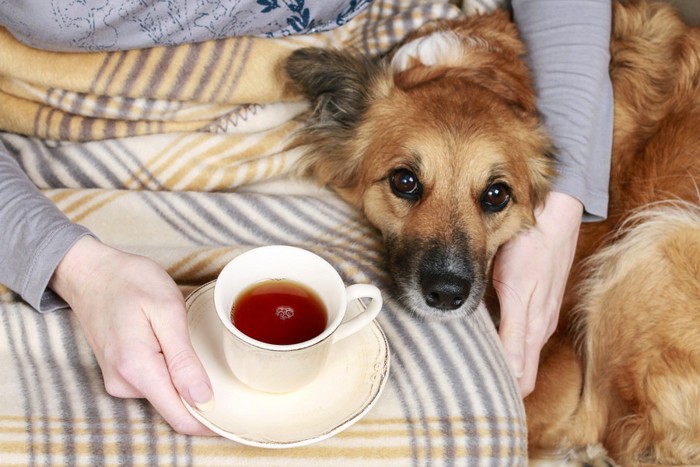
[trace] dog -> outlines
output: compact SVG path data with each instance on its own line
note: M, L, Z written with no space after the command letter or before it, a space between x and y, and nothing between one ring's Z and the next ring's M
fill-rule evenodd
M535 391L525 399L530 460L559 459L574 465L700 465L700 231L700 31L684 24L668 4L637 1L614 4L610 70L615 94L615 121L608 219L582 227L557 331L543 349ZM529 71L522 58L526 50L507 11L427 24L384 57L365 57L351 52L323 49L297 49L284 65L291 82L313 105L310 118L293 143L305 149L297 169L359 208L382 235L396 296L408 310L428 319L467 318L489 295L493 259L499 247L535 222L534 211L547 198L556 169L553 145L540 120Z

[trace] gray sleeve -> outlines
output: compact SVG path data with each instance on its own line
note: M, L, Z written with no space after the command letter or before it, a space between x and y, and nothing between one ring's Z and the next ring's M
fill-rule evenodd
M580 200L584 206L584 220L599 220L607 217L608 193L612 140L613 116L613 92L609 74L611 21L611 0L590 0L573 2L569 0L512 0L514 18L529 52L528 59L534 75L539 110L556 145L559 168L554 190L568 194Z
M90 233L87 229L71 222L53 203L38 190L25 174L14 158L10 156L4 145L0 141L0 227L0 283L21 295L26 302L43 313L66 307L65 302L48 288L49 281L57 265L71 246L82 236Z
M98 7L93 1L53 0L48 8L45 0L25 0L21 2L0 0L0 24L23 43L35 48L59 51L101 51L166 46L246 35L265 37L281 37L329 30L343 25L369 5L371 0L325 0L287 1L234 0L148 1L101 0Z

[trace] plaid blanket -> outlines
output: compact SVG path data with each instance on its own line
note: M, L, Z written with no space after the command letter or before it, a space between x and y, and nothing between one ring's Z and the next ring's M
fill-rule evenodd
M298 152L287 147L290 134L302 124L306 105L287 88L279 63L295 48L305 46L353 48L369 54L381 54L427 20L460 16L461 10L446 2L418 0L380 0L343 27L326 33L280 39L240 38L176 47L112 53L59 54L28 49L0 29L0 137L36 185L73 220L88 227L106 244L154 258L174 277L186 295L214 278L228 260L254 246L286 243L307 248L330 260L348 283L371 282L385 290L385 306L378 319L392 349L389 381L372 411L348 429L324 441L302 448L270 450L245 446L221 437L190 437L174 433L146 401L114 399L105 392L100 371L76 319L69 310L41 316L0 286L0 399L0 462L4 465L392 465L525 465L527 461L524 411L489 318L484 311L461 321L427 322L409 314L390 296L390 279L383 268L382 241L361 214L324 189L288 176Z

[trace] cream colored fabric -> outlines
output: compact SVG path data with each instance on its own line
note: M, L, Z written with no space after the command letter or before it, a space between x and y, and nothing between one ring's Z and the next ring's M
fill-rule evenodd
M105 392L98 366L70 310L41 316L5 289L0 295L0 448L2 465L203 465L318 466L377 465L526 465L526 438L523 408L489 318L482 312L461 321L438 323L415 318L392 299L390 282L383 268L381 240L362 215L325 190L286 177L297 153L283 150L291 133L302 124L305 105L286 89L278 66L287 53L299 46L350 47L374 54L383 52L421 24L432 19L461 15L460 9L445 2L380 0L344 27L328 33L277 40L242 38L175 48L104 54L51 54L28 49L0 33L0 123L5 131L0 137L32 179L71 219L90 228L106 243L154 258L177 280L185 294L211 280L229 259L251 247L269 244L291 244L311 249L331 261L347 282L373 282L381 287L387 300L379 320L391 346L391 375L382 397L366 417L337 436L305 448L273 450L246 447L223 438L196 438L174 434L147 402L112 398Z

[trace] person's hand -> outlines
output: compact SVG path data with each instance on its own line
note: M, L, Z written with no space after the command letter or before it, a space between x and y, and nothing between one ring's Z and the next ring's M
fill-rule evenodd
M183 296L170 276L156 262L144 257L130 254L108 247L92 237L84 236L72 247L59 264L51 280L50 287L66 301L77 315L102 371L106 390L111 395L122 398L146 398L177 432L187 434L209 435L213 434L190 414L180 400L180 395L191 404L205 411L213 402L211 384L190 343Z
M493 282L500 303L501 317L499 333L508 360L518 381L521 394L525 397L534 389L541 349L555 331L565 288L575 252L582 215L582 204L574 198L562 193L551 192L542 210L536 213L537 224L505 244L499 250L494 261Z

